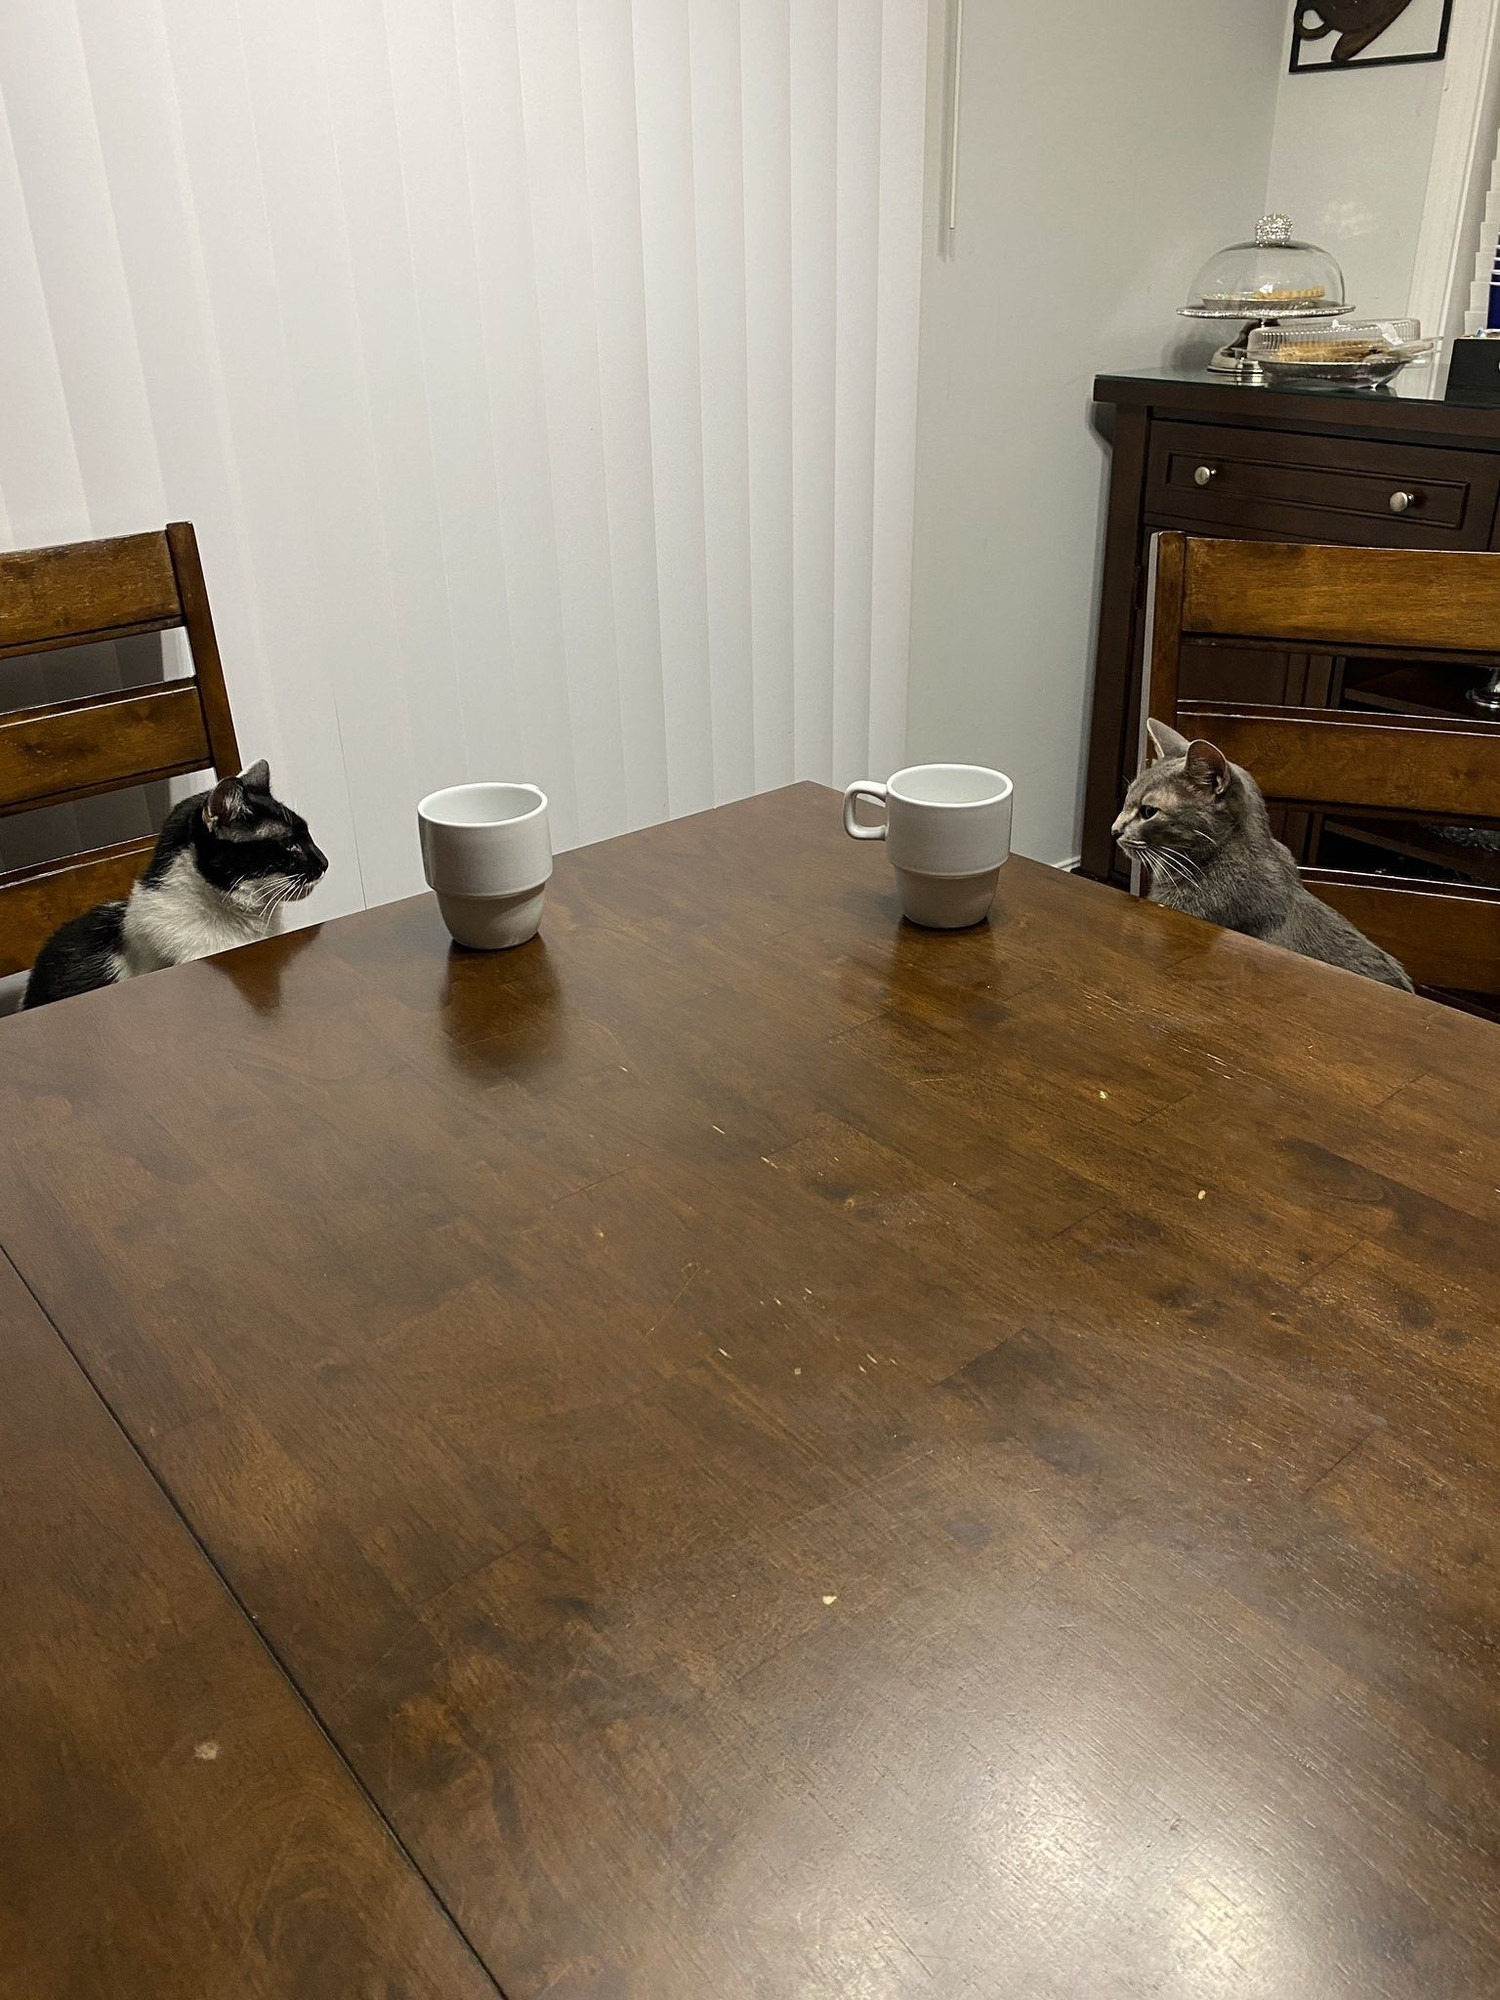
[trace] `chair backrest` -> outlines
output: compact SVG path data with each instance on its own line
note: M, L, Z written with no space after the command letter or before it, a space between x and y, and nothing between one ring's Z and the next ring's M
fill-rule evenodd
M219 777L239 770L239 754L193 526L175 522L161 531L0 555L0 660L183 627L194 668L190 677L0 713L0 818L212 768ZM95 903L126 894L151 854L155 838L145 837L0 874L0 975L25 970L56 926Z
M1269 800L1285 805L1378 814L1387 819L1500 822L1500 726L1476 716L1363 712L1349 708L1277 707L1179 697L1184 644L1211 640L1270 650L1321 649L1350 659L1409 651L1471 672L1492 668L1500 648L1500 554L1225 541L1167 532L1157 537L1145 715L1153 715L1191 736L1207 738L1252 772ZM1500 992L1500 889L1308 866L1306 884L1402 960L1418 984L1480 992Z

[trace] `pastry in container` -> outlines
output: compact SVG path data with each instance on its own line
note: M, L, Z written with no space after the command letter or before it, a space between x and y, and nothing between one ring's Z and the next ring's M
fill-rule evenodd
M1389 380L1403 367L1432 353L1436 343L1421 339L1417 320L1337 321L1331 324L1257 328L1248 335L1247 355L1268 380L1308 380L1370 385Z

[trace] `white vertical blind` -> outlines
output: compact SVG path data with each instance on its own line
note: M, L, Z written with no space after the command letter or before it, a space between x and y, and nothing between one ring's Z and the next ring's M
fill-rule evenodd
M7 0L0 12L0 254L6 274L6 386L0 392L0 533L9 547L133 530L183 516L197 523L242 741L307 812L335 864L319 915L421 886L411 809L423 790L479 774L530 776L549 790L563 847L806 776L841 782L897 761L904 734L921 217L925 7L921 0L139 0Z

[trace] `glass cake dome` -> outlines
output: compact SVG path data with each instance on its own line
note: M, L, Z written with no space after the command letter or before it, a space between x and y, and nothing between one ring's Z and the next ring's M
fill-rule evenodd
M1211 371L1235 374L1245 381L1264 380L1256 360L1246 352L1249 333L1258 326L1274 326L1284 320L1331 319L1351 310L1344 297L1344 281L1340 266L1329 252L1293 237L1290 219L1279 213L1261 217L1253 240L1230 245L1214 254L1200 270L1181 316L1197 319L1241 321L1239 336L1215 353L1206 365Z
M1285 317L1331 315L1347 310L1342 270L1330 252L1293 237L1289 218L1275 213L1259 220L1253 240L1226 246L1207 261L1198 274L1183 312L1191 317Z

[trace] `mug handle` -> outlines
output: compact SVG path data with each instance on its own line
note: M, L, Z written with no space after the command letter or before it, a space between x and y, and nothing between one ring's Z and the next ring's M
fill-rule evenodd
M873 781L860 780L847 787L844 797L843 818L846 833L857 840L882 840L886 838L887 826L884 820L877 825L863 825L857 819L857 802L861 797L885 807L887 802L887 786Z

